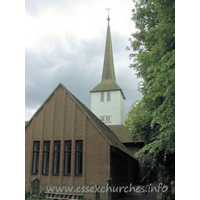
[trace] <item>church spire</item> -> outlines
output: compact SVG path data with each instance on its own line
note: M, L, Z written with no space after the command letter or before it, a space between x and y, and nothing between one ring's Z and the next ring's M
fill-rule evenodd
M107 30L106 45L104 59L103 72L102 77L102 81L107 80L111 80L115 81L115 77L114 64L113 58L112 43L111 39L110 22L109 24L110 20L109 13L108 14L108 19L107 17L108 23ZM105 9L109 12L110 9Z
M125 125L124 107L124 103L125 97L122 90L116 81L114 68L114 64L112 46L111 38L110 21L109 13L108 12L108 16L107 21L108 21L107 30L106 40L105 51L103 67L103 71L101 81L97 86L90 91L91 93L91 111L97 116L105 123L107 123L110 125ZM109 10L111 9L105 9L109 12Z
M111 91L120 90L122 94L124 99L125 99L123 92L119 85L117 84L115 76L114 63L113 54L111 37L110 22L109 12L110 8L105 10L109 11L108 12L108 17L107 19L108 23L107 28L106 43L104 59L103 69L102 78L100 84L98 85L89 92L94 92Z

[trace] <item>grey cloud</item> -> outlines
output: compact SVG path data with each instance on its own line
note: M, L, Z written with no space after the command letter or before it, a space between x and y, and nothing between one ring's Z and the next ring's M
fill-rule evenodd
M90 109L90 95L89 91L95 87L100 82L102 73L104 55L105 45L105 36L104 38L89 40L85 40L78 44L73 38L68 38L70 49L66 49L62 41L58 38L46 37L44 43L54 44L50 49L41 49L36 51L28 49L26 49L25 60L25 74L26 86L25 90L26 106L27 109L35 109L39 107L59 83L63 83L69 91L70 91ZM123 90L126 97L125 106L125 112L128 112L133 102L138 99L141 99L141 95L137 90L137 85L138 81L134 75L134 71L128 68L128 67L125 63L122 69L116 73L117 82ZM116 67L123 62L123 59L128 59L128 55L125 51L124 42L127 39L115 34L113 36L114 61ZM127 70L131 70L130 71L127 76Z
M98 78L99 72L101 71L99 51L99 47L97 46L102 46L102 42L100 39L99 43L92 41L85 41L79 45L71 39L70 43L71 49L68 51L64 48L62 42L58 40L52 42L56 42L55 46L50 53L44 52L40 50L40 52L26 49L25 60L26 68L25 73L26 87L25 91L26 103L26 107L29 108L34 107L35 104L40 105L48 96L55 87L61 82L73 93L80 99L89 107L90 105L90 96L89 91L96 85L91 83L95 82ZM94 51L94 44L96 49Z

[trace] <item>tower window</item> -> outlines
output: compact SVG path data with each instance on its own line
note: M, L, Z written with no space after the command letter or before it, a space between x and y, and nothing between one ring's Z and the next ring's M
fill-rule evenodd
M110 116L106 116L106 122L109 122L110 120Z
M34 141L33 148L33 157L32 172L34 174L38 174L38 170L39 160L39 156L40 142L38 141Z
M104 100L104 92L101 92L101 99L100 99L102 103Z
M105 116L102 116L100 117L101 121L105 121Z
M111 94L109 90L107 93L107 101L110 101L111 99Z
M69 175L71 172L71 141L65 141L64 157L64 175Z
M53 159L53 174L55 175L59 175L60 158L60 141L54 141L54 152L53 156L54 154Z
M111 122L111 116L100 116L101 121L106 122Z
M50 145L50 141L44 141L43 157L43 163L42 174L46 174L47 175L49 171L49 159Z

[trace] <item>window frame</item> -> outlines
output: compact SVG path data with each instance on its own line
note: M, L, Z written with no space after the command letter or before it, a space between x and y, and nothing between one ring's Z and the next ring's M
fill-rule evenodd
M111 123L111 119L112 115L103 115L105 116L100 116L100 120L105 123ZM109 119L109 120L106 119L110 118Z
M33 144L33 150L32 165L32 175L37 175L39 170L39 160L40 146L40 141L34 141ZM36 146L36 151L35 149Z
M101 121L104 122L105 120L105 116L100 116Z
M76 153L75 151L75 176L82 176L83 170L83 140L76 140L76 144L75 149ZM78 143L80 143L82 148L80 149L76 149L79 147ZM80 163L80 167L79 165Z
M105 96L104 92L101 92L100 95L100 102L104 102L104 98Z
M42 167L42 175L48 175L49 173L49 165L50 151L50 141L44 141L43 146L43 159L42 164L43 162ZM45 148L48 143L47 149ZM45 157L47 161L46 162L45 164Z
M60 172L60 155L61 143L60 139L59 142L57 139L55 142L54 140L54 144L53 159L53 164L52 175L54 176L58 176ZM59 144L58 149L56 149L56 145ZM55 161L58 160L57 162ZM55 171L56 169L56 173Z
M111 116L109 115L104 117L106 117L105 123L106 122L111 122ZM106 119L110 118L109 119L109 120Z
M72 141L70 140L65 140L64 149L64 161L63 174L64 176L68 176L71 175L71 158L72 160L71 156L72 146ZM66 147L68 143L70 148L67 147L66 149ZM70 168L67 168L67 173L64 172L66 172L66 168L67 166ZM65 160L67 159L68 161Z
M111 102L111 92L109 91L107 91L107 102Z

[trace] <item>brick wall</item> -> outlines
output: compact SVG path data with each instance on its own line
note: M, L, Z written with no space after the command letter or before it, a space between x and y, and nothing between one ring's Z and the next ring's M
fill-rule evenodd
M25 185L26 189L31 189L31 180L36 176L40 181L40 190L46 191L46 186L88 186L97 185L102 186L106 185L106 181L110 176L110 146L106 139L101 134L92 123L61 86L55 90L53 95L49 99L41 108L29 123L30 124L26 127L25 150ZM75 140L83 140L83 171L82 176L75 176ZM72 140L71 175L69 176L63 176L64 156L64 140ZM54 141L57 140L61 140L60 159L60 171L59 176L52 176L53 160L53 155ZM50 141L50 158L49 172L48 176L42 175L42 171L43 141ZM32 169L33 145L33 141L40 141L39 168L38 175L31 175ZM84 199L94 199L94 194L84 194ZM101 199L107 200L107 194L105 193L101 195Z

